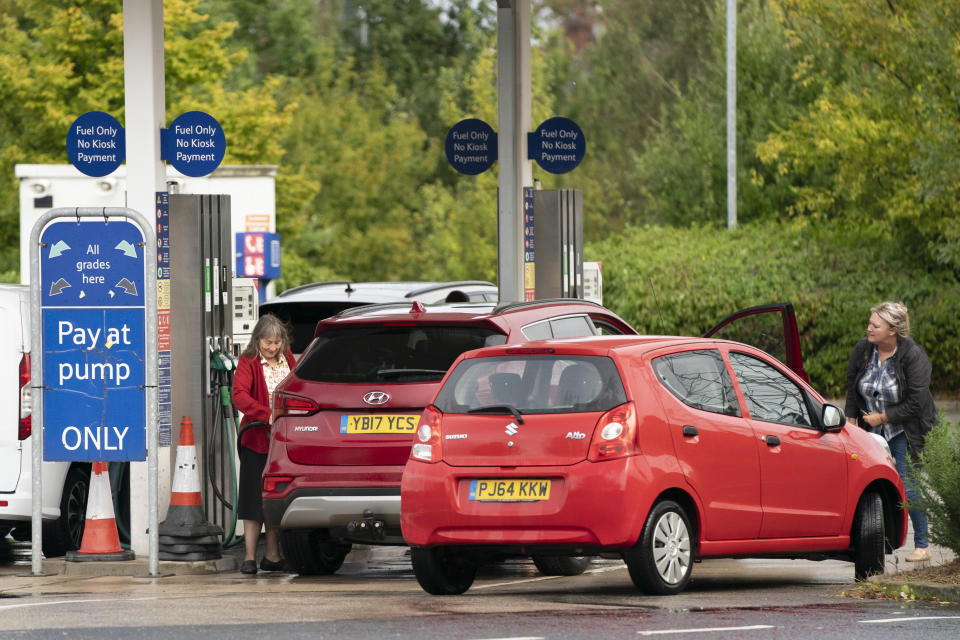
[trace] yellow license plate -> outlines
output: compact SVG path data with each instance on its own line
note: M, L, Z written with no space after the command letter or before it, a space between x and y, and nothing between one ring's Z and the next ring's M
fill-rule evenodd
M470 482L469 500L486 501L537 501L548 500L550 496L551 481L547 479L477 479Z
M419 414L363 414L359 415L341 415L340 433L351 434L374 434L395 433L412 434L416 432L420 416Z

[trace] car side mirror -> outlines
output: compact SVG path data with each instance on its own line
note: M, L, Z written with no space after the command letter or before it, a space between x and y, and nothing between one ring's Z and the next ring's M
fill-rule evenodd
M829 433L836 433L841 431L846 419L843 411L837 406L830 404L825 404L822 409L821 418L821 423L825 431Z

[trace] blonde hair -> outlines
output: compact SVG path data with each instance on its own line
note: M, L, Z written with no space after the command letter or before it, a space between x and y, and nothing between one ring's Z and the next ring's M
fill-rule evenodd
M885 301L871 309L871 313L876 314L894 329L899 337L904 338L909 337L910 331L908 308L901 302L897 302Z
M261 339L266 338L280 338L282 342L280 352L281 356L289 349L290 345L289 330L284 322L272 314L266 314L260 317L252 333L251 338L242 356L254 357L259 355L259 344Z

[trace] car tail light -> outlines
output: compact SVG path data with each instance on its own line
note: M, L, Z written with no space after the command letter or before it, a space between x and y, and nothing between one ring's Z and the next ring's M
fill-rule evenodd
M635 406L631 401L607 411L601 416L595 427L588 454L588 460L595 462L610 460L640 454L640 449L637 443L638 426Z
M284 491L294 479L292 476L264 476L263 481L263 493L276 493Z
M411 450L411 459L431 463L439 462L442 458L441 434L442 414L434 405L430 405L425 408L420 419L416 440Z
M19 416L18 439L23 440L30 436L32 432L32 406L30 382L31 376L31 367L30 354L24 353L21 359L19 367Z
M318 404L309 398L286 393L278 390L274 395L273 402L273 417L276 419L285 416L307 416L315 414L320 408Z

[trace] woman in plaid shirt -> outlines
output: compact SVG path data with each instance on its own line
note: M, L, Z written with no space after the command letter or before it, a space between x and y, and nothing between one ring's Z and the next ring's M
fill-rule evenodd
M900 302L884 302L872 308L866 337L857 342L851 354L847 371L847 390L845 410L849 420L870 431L880 434L888 441L899 474L904 483L908 503L912 505L916 498L908 458L916 462L923 447L925 437L936 421L936 411L930 389L931 363L923 348L909 337L908 309ZM912 563L931 559L927 538L927 518L924 511L912 507L909 511L914 530L915 550L905 558Z

